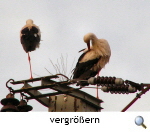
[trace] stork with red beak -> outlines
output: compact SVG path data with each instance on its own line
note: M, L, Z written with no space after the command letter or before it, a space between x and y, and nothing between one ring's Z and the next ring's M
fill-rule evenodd
M30 67L30 71L31 77L30 76L31 80L33 78L32 75L32 70L31 65L29 52L33 51L37 48L39 47L41 38L41 35L39 27L34 24L33 21L34 20L29 19L26 21L26 25L23 27L22 28L20 32L20 40L22 45L25 52L28 53L28 58Z
M82 80L86 80L97 75L101 70L101 69L105 67L105 66L109 61L111 54L110 46L109 45L107 41L108 40L102 39L98 39L95 34L91 33L89 33L84 36L84 41L87 45L88 48L84 50L82 55L79 58L75 68L74 67L73 75L73 79ZM92 46L90 46L90 41L92 44Z

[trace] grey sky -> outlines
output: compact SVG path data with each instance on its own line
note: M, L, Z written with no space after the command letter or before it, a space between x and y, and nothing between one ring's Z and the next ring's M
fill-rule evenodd
M36 25L39 25L42 33L42 39L40 48L33 52L31 52L31 61L34 73L40 76L46 76L50 74L44 69L46 68L54 74L56 73L49 60L50 58L55 64L61 56L61 53L64 57L68 54L68 69L69 71L75 57L75 64L80 54L78 51L86 47L86 45L83 41L83 36L89 32L93 32L99 38L105 38L109 42L112 52L109 64L100 72L101 76L114 76L119 77L125 80L128 79L140 83L149 83L150 73L149 75L150 58L149 60L150 52L149 53L150 45L150 14L149 9L150 5L150 1L136 0L129 1L121 0L113 0L115 1L107 0L77 0L73 1L69 0L64 1L60 0L34 0L30 1L22 0L0 0L0 14L1 18L0 23L0 56L1 66L0 75L1 73L0 82L1 86L0 99L4 98L8 92L5 86L6 81L11 78L16 80L29 79L29 67L26 53L24 51L20 43L19 36L20 29L24 26L27 19L33 19ZM124 95L115 95L99 91L99 96L104 102L101 106L105 109L102 111L120 111L134 98L136 94ZM129 109L129 111L148 111L150 107L148 100L150 99L150 93L148 92ZM32 100L28 103L33 106L35 111L47 111L47 108ZM96 94L96 90L85 89L85 91L95 96ZM33 75L35 77L39 76Z

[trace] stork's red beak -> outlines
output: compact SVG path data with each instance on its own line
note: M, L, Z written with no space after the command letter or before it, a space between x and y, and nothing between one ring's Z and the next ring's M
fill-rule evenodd
M90 50L90 42L88 42L87 45L89 52Z

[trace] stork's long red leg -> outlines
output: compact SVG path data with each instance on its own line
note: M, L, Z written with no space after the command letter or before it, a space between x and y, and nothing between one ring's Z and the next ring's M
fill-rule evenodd
M33 79L32 72L31 63L30 59L31 61L30 56L28 51L28 59L30 67L30 79Z
M99 100L98 89L98 85L97 83L96 95L97 93L97 97ZM97 78L99 76L100 72L100 70L97 75Z

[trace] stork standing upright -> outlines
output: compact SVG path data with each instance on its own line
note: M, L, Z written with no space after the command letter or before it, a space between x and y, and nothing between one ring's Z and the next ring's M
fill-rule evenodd
M102 39L98 39L95 34L91 33L89 33L84 36L84 42L87 43L87 47L89 47L82 52L84 52L79 58L75 68L73 72L73 79L82 80L86 80L97 75L100 71L109 61L111 54L110 46L109 45L107 41L108 40ZM90 41L92 44L92 46L90 46Z
M40 43L39 43L41 39L41 35L39 27L34 24L33 21L34 20L29 19L26 21L26 25L23 27L22 28L20 32L20 40L22 45L25 52L28 53L28 59L30 67L30 71L31 77L30 76L31 80L33 78L32 75L32 70L31 65L29 52L33 51L37 48L39 47Z

